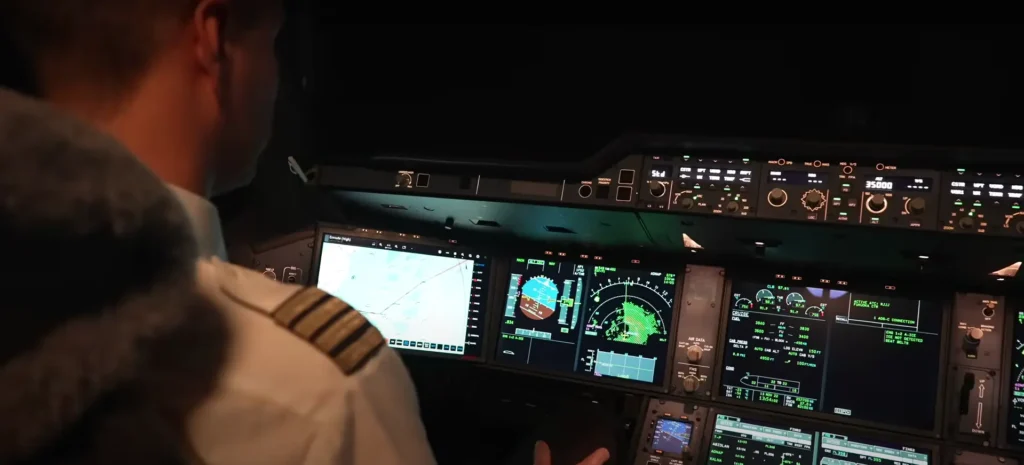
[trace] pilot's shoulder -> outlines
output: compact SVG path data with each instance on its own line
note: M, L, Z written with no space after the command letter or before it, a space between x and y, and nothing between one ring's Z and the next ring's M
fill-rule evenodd
M385 342L380 332L357 311L345 302L315 287L305 287L277 282L255 271L213 259L200 265L199 276L200 282L217 282L218 292L235 303L272 320L281 330L289 332L332 360L345 375L352 375L365 366L367 362L376 356Z

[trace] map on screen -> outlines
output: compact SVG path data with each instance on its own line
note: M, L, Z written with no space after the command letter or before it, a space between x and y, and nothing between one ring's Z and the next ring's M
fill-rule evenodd
M365 316L382 334L386 339L399 341L391 344L400 348L459 354L465 351L467 335L467 322L471 305L475 264L473 259L431 255L404 251L363 247L325 241L322 245L317 286L325 291L346 301Z

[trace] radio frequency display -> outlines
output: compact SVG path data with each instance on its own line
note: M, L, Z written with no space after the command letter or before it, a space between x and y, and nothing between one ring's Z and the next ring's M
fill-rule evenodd
M776 427L758 422L746 421L738 417L720 414L716 418L707 465L731 465L735 464L760 465L813 465L814 439L814 432L805 432L799 429Z
M1024 445L1024 311L1019 311L1015 314L1014 325L1014 344L1011 356L1010 389L1010 407L1007 420L1007 443L1018 445Z
M940 359L941 309L933 303L899 297L880 297L842 290L737 281L733 283L721 391L724 396L748 401L819 412L925 430L933 429Z
M671 325L676 275L672 273L626 269L606 266L525 258L517 258L512 263L496 358L549 370L623 379L661 385L668 351L668 336Z

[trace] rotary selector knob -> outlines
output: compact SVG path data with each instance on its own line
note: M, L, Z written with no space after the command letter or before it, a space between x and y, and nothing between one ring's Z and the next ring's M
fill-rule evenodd
M691 197L683 197L679 199L679 206L685 209L689 209L693 207L695 202L694 201Z
M738 211L740 207L739 203L735 201L729 201L726 205L726 211L732 213L734 213Z
M803 205L807 210L814 211L821 209L824 204L824 196L818 189L812 189L812 190L805 192L801 200L802 200Z
M1024 221L1020 222L1018 222L1015 226L1015 231L1020 234L1024 234Z
M272 280L277 280L277 278L276 271L272 268L266 268L264 272L262 274L266 277Z
M881 194L873 194L869 199L866 206L867 210L872 213L877 214L884 212L888 206L886 197Z
M975 225L975 221L973 217L969 216L961 217L958 223L961 229L969 230L973 229Z
M982 309L982 313L985 317L992 318L995 314L996 304L993 302L987 302Z
M926 208L926 200L920 197L916 197L909 200L906 206L907 212L914 215L919 215L925 212Z
M784 189L778 188L773 188L768 194L768 201L771 206L776 207L781 207L786 203L788 199L788 195Z
M687 348L686 356L689 362L695 364L700 362L702 358L703 354L703 350L700 346L692 345Z
M684 378L682 382L684 392L688 393L692 393L696 392L700 385L700 380L697 376L689 375Z
M659 198L665 195L666 191L667 191L665 183L657 181L649 181L649 189L652 196L656 198Z
M399 187L410 187L413 181L411 174L407 173L399 173L395 179L396 185Z

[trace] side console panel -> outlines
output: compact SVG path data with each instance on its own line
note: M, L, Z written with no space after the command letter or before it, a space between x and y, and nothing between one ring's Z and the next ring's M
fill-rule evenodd
M699 452L705 449L703 442L705 436L704 429L709 417L709 410L705 407L658 399L651 399L648 404L640 430L640 437L633 465L694 465L699 463Z
M954 328L951 334L949 346L949 400L946 411L947 434L955 440L986 445L994 444L1000 422L998 418L1002 367L1002 346L1005 333L1004 329L1006 318L1003 298L978 294L957 294L954 303L952 321Z
M252 248L252 261L250 267L261 272L270 279L292 284L307 285L312 282L310 276L313 252L315 231L311 230L287 235L269 242L257 245Z
M675 353L675 370L670 385L672 394L690 397L709 398L714 382L713 375L717 360L715 356L718 343L718 328L725 282L724 269L715 267L691 265L687 266L683 293L679 308L678 326Z

